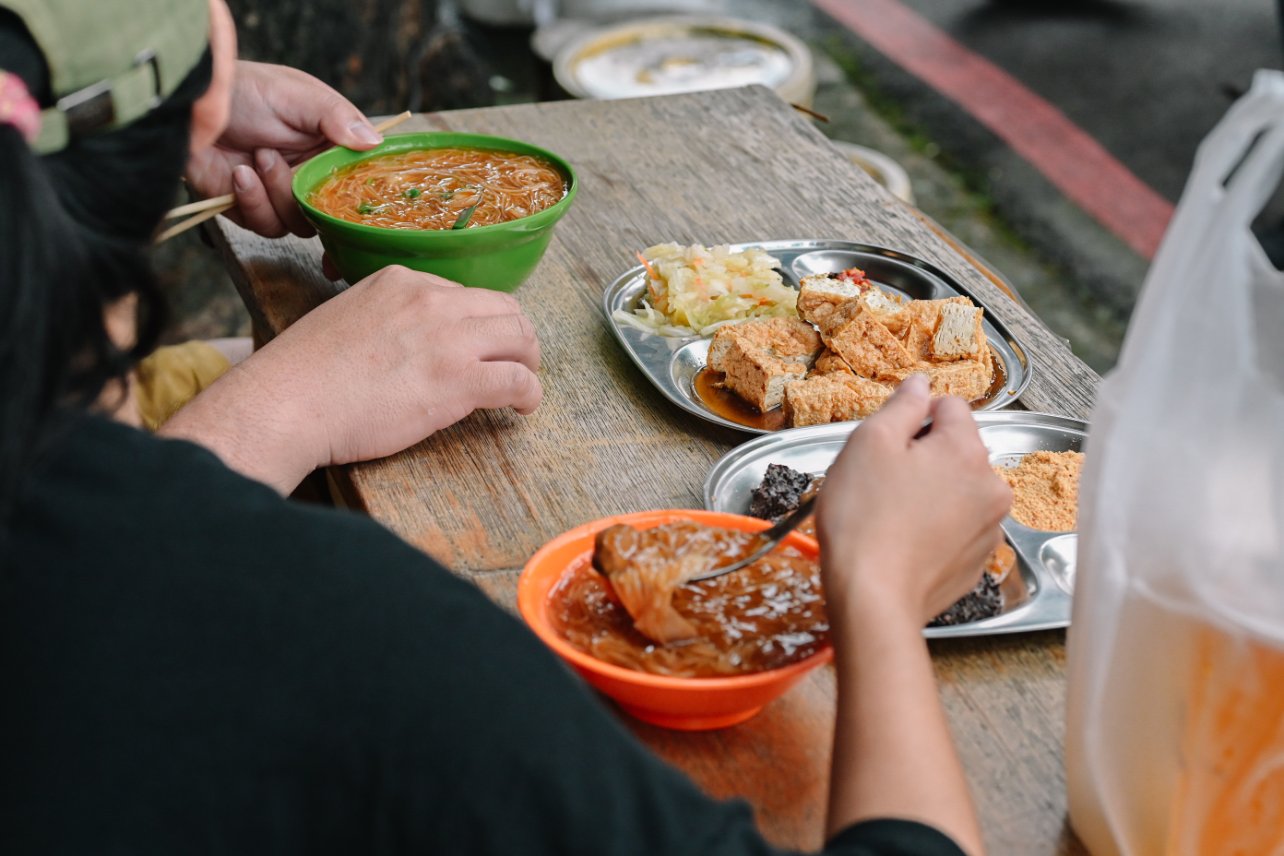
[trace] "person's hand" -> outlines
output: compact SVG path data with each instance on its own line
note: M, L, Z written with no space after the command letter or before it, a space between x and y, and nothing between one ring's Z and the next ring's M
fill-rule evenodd
M513 408L525 415L538 408L543 392L537 376L541 352L533 326L513 296L481 288L466 288L431 275L393 266L375 273L310 312L190 402L164 426L162 433L194 440L212 449L232 468L288 493L315 467L373 459L396 453L482 408Z
M969 408L960 398L930 399L925 375L908 378L886 405L858 428L829 471L818 501L817 522L826 586L832 601L862 603L872 611L907 612L921 626L969 591L980 578L984 559L1002 540L998 524L1012 503L1009 488L992 470ZM933 421L930 432L921 439L913 439L930 415Z
M965 852L983 854L985 844L940 701L921 627L976 585L984 558L1002 538L998 524L1012 501L1007 484L992 471L968 405L956 397L931 400L926 376L916 375L904 381L895 396L857 429L830 469L818 500L817 524L838 687L827 834L831 836L863 819L897 817L921 821L949 835ZM914 439L929 416L933 419L928 435Z
M236 65L229 123L214 146L192 153L187 170L187 183L202 198L234 193L238 204L227 216L260 235L276 238L290 232L302 236L314 234L291 195L292 167L334 144L365 151L383 140L363 114L342 95L307 73L282 66L240 61Z

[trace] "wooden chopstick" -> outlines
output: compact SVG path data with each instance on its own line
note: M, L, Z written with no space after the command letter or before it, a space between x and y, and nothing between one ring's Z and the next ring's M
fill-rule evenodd
M796 110L822 122L828 123L832 120L826 115L799 104L790 102L790 106Z
M174 219L216 208L226 205L235 198L233 194L218 196L196 201L175 207L166 213L162 219L167 220Z
M163 219L173 219L191 214L195 215L172 225L157 235L153 243L159 244L205 221L234 207L236 203L235 194L227 194L178 206L166 213ZM402 123L411 117L411 111L404 112L375 125L375 130L382 133Z

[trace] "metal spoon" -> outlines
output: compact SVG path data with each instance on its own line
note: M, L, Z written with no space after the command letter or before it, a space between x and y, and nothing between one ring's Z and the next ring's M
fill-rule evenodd
M699 582L715 578L739 570L763 557L777 546L783 538L811 514L817 493L806 499L794 510L769 529L759 533L759 538L763 541L762 545L748 556L733 563L715 568L709 572L693 578L687 582ZM931 430L934 421L930 418L925 419L920 429L912 439L917 440L927 436Z
M715 578L743 568L761 558L774 549L787 534L795 529L811 514L815 499L814 495L804 501L794 510L770 528L757 534L762 544L746 557L724 566L717 567L702 575L693 578L687 582L697 582Z

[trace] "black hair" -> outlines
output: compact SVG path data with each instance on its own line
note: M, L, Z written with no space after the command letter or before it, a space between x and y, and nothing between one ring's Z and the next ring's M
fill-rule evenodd
M166 102L124 128L77 138L59 152L39 157L14 127L0 124L0 534L22 483L65 418L95 404L113 380L123 380L136 361L154 348L165 318L164 302L148 257L153 231L175 196L187 157L192 106L209 85L213 63L209 51ZM43 107L51 102L48 70L42 55L19 18L0 9L0 69L20 76ZM105 309L130 294L138 294L138 325L134 345L119 349L107 333Z

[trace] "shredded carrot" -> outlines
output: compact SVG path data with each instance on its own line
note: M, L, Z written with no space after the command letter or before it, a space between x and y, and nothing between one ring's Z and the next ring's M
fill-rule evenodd
M635 252L635 255L647 272L647 273L650 278L658 281L660 278L642 252Z

